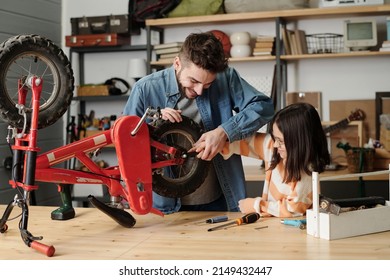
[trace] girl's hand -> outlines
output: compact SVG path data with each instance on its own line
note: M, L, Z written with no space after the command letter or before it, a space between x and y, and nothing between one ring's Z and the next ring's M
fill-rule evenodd
M247 199L243 199L238 202L238 206L240 210L243 214L247 214L249 213L256 212L256 209L255 211L254 206L255 198L245 198Z

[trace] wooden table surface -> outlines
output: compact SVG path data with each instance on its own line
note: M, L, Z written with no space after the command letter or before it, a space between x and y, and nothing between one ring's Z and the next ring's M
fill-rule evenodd
M76 218L65 221L55 221L50 219L50 214L54 207L31 206L28 230L35 236L43 236L42 243L55 246L56 252L51 259L86 260L126 260L130 259L147 260L168 259L175 260L230 260L239 259L254 260L258 259L277 260L301 260L312 259L316 260L365 259L390 259L390 231L368 235L331 241L316 238L307 234L305 230L281 224L279 218L262 218L255 223L209 232L210 225L203 222L208 218L223 214L232 219L243 216L239 213L199 212L181 212L161 217L151 214L139 216L134 215L138 223L132 228L124 228L116 223L110 218L95 208L76 208ZM21 260L50 259L25 245L20 236L18 226L19 218L7 222L8 228L7 232L0 235L0 259L7 260ZM14 208L10 218L14 217L21 212L19 208ZM0 205L0 213L4 213L5 205ZM263 226L267 228L256 229Z

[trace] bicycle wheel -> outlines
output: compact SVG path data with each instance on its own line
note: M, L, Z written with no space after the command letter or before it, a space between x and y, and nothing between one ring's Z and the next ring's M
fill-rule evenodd
M0 45L0 114L3 119L12 126L18 128L23 128L24 120L23 116L19 114L18 110L15 105L18 103L18 81L20 80L24 86L28 86L29 79L34 76L39 77L43 80L43 86L41 94L39 111L38 124L39 129L44 128L56 122L65 113L69 106L73 95L74 83L73 72L69 60L61 49L48 39L37 35L19 35L10 38ZM29 93L25 104L27 116L27 127L31 124L32 100L31 96Z
M188 156L185 160L183 164L166 167L160 170L153 170L153 190L160 195L167 197L182 197L195 191L203 182L207 175L209 162L199 159L195 156ZM176 148L184 153L189 150L201 135L201 129L195 122L190 119L183 116L183 121L179 123L172 123L166 120L153 131L152 136L155 140ZM155 161L171 159L166 154L158 151L151 151Z

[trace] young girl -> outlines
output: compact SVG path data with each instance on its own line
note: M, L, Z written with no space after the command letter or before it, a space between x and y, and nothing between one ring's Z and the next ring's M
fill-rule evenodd
M321 123L320 118L316 110L312 105L305 103L297 103L288 106L278 111L271 122L269 134L257 133L253 137L227 144L221 153L225 159L230 157L233 153L264 160L266 173L262 197L243 199L239 201L239 209L243 213L257 212L264 216L289 217L303 216L312 204L312 188L311 175L312 171L323 172L325 167L330 161L326 138Z

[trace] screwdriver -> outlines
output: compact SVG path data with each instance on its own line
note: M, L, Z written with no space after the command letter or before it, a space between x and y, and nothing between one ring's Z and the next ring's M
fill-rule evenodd
M230 225L237 225L248 224L256 222L260 217L260 215L261 214L253 212L255 213L251 213L244 215L244 216L233 221L225 224L208 229L208 231L213 231L219 229L224 228Z
M286 219L282 219L281 222L283 224L292 226L297 227L299 227L301 229L305 229L306 227L306 219L297 220L293 219L293 220Z
M207 223L215 223L226 222L228 219L229 218L225 215L221 216L217 216L212 218L207 219L206 222Z

